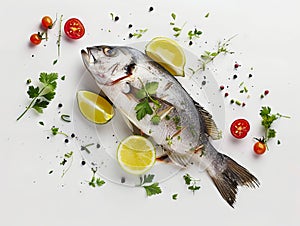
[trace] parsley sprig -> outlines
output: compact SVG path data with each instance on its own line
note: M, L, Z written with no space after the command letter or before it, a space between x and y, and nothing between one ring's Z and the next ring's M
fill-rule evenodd
M34 109L39 113L43 113L43 109L47 108L50 102L55 96L55 90L57 86L57 82L56 81L58 77L58 73L49 73L41 72L40 75L39 80L41 84L41 86L29 86L28 89L27 93L30 99L32 99L32 100L25 110L17 119L17 121L21 119L26 113L29 109L33 108Z
M140 177L140 182L139 186L143 187L145 189L147 196L150 196L160 194L162 191L160 187L158 182L153 183L152 182L154 178L154 176L153 174L149 174L147 175L142 176L144 177ZM151 185L145 185L145 184L149 184Z
M271 127L274 121L275 121L280 118L291 118L288 116L286 116L279 113L273 114L271 112L271 108L267 106L262 106L261 110L260 111L260 115L262 119L261 124L264 128L265 132L264 136L261 138L254 138L257 140L262 142L266 144L267 149L269 149L267 145L267 142L271 139L276 137L276 130L272 128Z
M64 177L67 172L68 172L72 165L73 161L73 151L71 151L69 152L65 154L64 153L64 157L61 163L59 164L64 166L68 161L66 160L69 159L70 159L70 162L67 168L63 170L63 172L61 176L62 177Z
M199 187L201 186L197 186L197 182L201 180L197 179L196 179L192 177L188 174L185 174L183 177L185 181L185 184L188 185L188 189L192 191L193 193L201 188Z
M158 110L161 106L161 105L158 100L155 99L151 96L155 95L159 84L158 82L148 82L145 84L142 82L140 78L139 79L142 85L142 87L136 94L137 99L142 99L142 101L136 105L135 109L136 113L136 117L139 121L144 118L147 114L151 115ZM152 117L151 121L152 123L157 125L160 121L160 117L156 114ZM154 105L153 109L152 107L151 107L149 101L151 101Z
M199 30L198 31L196 27L194 30L189 30L188 33L188 37L191 41L193 38L200 38L200 36L202 33L203 32Z

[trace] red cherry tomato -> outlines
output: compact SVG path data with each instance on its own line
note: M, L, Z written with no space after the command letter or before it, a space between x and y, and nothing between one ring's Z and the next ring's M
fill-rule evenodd
M250 125L248 121L244 119L236 119L231 125L230 129L231 133L235 138L240 139L245 138L247 134L250 129Z
M74 39L78 39L82 37L85 33L85 29L81 21L76 18L72 18L68 20L67 20L64 26L64 29L65 33L69 38Z
M48 16L45 16L43 17L41 22L44 28L49 29L47 28L51 29L53 24L53 23L52 19Z
M35 45L39 45L41 43L42 39L42 37L38 34L32 34L30 37L30 39L31 43Z
M254 152L259 155L263 154L266 150L266 144L260 141L259 141L255 143L253 147Z

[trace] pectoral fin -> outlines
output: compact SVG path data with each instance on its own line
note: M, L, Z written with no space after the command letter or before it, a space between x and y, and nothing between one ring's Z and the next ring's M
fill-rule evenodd
M205 131L212 139L216 140L221 138L222 137L220 132L217 127L213 119L212 120L212 115L201 106L200 105L200 104L194 101L194 103L201 117L202 118L203 118L205 125Z

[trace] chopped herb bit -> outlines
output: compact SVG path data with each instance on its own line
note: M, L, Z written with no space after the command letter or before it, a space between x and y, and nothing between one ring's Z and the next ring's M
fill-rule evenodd
M209 11L205 16L205 18L208 18L210 14Z
M60 165L64 165L68 162L67 161L65 158L61 161L63 162L60 162Z
M158 115L154 115L151 119L151 121L154 125L158 125L160 123L161 119Z
M241 102L237 100L236 99L235 103L240 106L241 104Z
M173 141L172 142L172 137L168 135L166 138L167 143L170 147L172 145Z
M176 126L180 123L180 117L177 115L172 118L172 119L174 122Z
M26 83L27 85L31 83L32 82L31 79L27 79Z
M193 193L201 188L199 187L201 186L197 186L197 182L201 181L199 180L201 179L196 179L192 177L188 174L185 174L183 177L185 181L185 184L188 185L188 189L192 191Z
M202 31L198 30L196 28L193 30L188 31L188 36L190 40L194 38L200 38L200 36L202 33Z
M43 121L39 121L39 124L43 126L44 126L44 122Z
M67 158L71 158L73 154L73 151L70 152L65 154L64 157Z
M69 136L65 133L59 131L59 128L55 127L53 127L51 128L52 134L53 135L55 135L60 134L66 136L67 137Z
M172 118L168 115L166 115L165 118L166 120L170 120Z
M70 117L69 115L63 114L62 116L61 114L61 119L66 122L71 122Z
M147 32L149 30L147 29L138 29L140 30L136 30L136 32L132 34L131 33L131 37L141 38L143 34Z
M281 143L281 141L279 140L277 140L277 145L280 145Z
M177 200L178 194L173 194L172 197L173 200Z
M55 65L58 61L58 59L55 59L52 64Z
M95 175L97 170L95 169L91 169L93 173L92 177L88 184L90 184L88 185L94 188L97 186L100 187L104 185L105 183L105 181L100 178L96 178L96 177Z
M171 13L171 16L173 20L176 20L176 14L175 13Z
M53 172L53 170L51 170L47 173L50 174L54 173Z
M41 86L33 87L35 86L29 86L28 89L27 93L30 99L32 99L32 100L25 110L17 119L17 121L21 119L29 109L33 108L34 109L39 113L43 113L43 109L47 108L47 107L52 99L53 99L55 95L55 91L57 84L56 79L57 81L58 75L57 73L49 73L41 72L40 75L39 80L41 84Z
M61 78L62 82L63 81L65 80L65 76L64 74Z

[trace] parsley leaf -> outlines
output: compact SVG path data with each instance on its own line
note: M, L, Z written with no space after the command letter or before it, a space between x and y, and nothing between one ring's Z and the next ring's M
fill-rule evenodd
M271 128L273 122L282 117L286 118L290 118L289 116L285 116L278 113L274 114L271 113L271 108L268 106L262 106L261 110L260 111L260 115L262 119L261 124L264 128L265 129L265 133L264 137L260 139L256 138L255 139L260 141L266 144L269 140L269 139L277 137L276 136L276 130ZM268 149L268 146L267 147Z
M144 177L140 177L140 182L139 186L141 186L145 189L147 196L151 196L153 195L160 194L162 192L160 186L159 188L159 183L155 182L155 183L148 185L144 185L147 184L152 183L153 179L154 179L154 175L152 174L148 174L150 175L144 175Z
M30 103L26 108L24 112L17 118L17 121L21 119L30 108L34 109L39 113L43 113L43 109L47 108L47 107L52 99L54 99L55 95L55 90L57 86L57 82L55 81L59 78L57 73L49 73L41 72L40 75L39 80L41 84L40 86L29 86L28 89L27 93L30 99L32 99Z
M155 115L151 118L151 122L155 125L158 125L159 124L161 120L160 116L156 115Z
M145 100L137 104L136 107L135 106L137 120L139 120L139 121L147 115L147 114L152 115L153 113L153 111L150 105L149 104L148 99L145 99Z
M151 183L153 180L155 175L151 174L147 174L149 175L144 175L144 177L140 177L140 186L144 185L142 184Z
M143 187L145 188L147 196L151 196L153 195L160 194L162 192L160 186L159 188L159 183L155 182L157 183L154 183L150 185L146 186L144 185Z
M172 197L173 200L177 200L178 194L173 194Z

